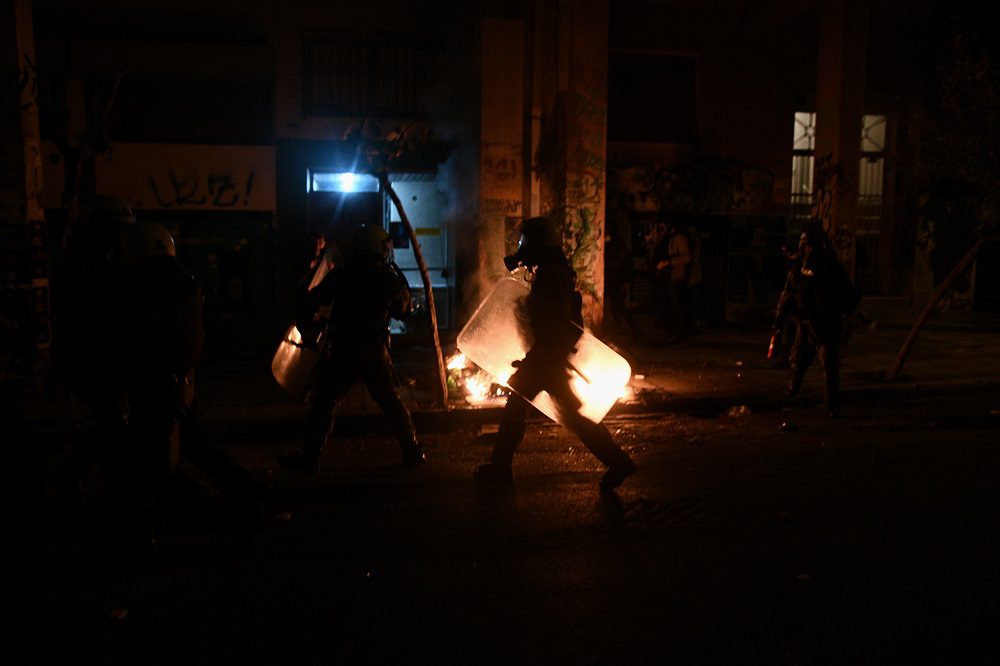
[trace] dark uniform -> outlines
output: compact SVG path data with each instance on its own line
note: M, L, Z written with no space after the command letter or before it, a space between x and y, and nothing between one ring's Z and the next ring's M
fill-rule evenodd
M229 531L237 548L249 545L267 488L207 438L194 412L195 371L206 340L202 316L202 292L196 280L174 256L174 244L166 230L156 224L139 222L123 236L121 244L122 272L121 345L124 355L128 410L128 439L125 457L130 463L134 526L143 531L139 537L156 539L167 503L196 513ZM207 474L218 488L205 486L188 466L193 464Z
M381 227L366 225L355 236L354 245L344 263L335 265L322 282L305 295L300 327L315 325L310 319L324 305L331 305L328 340L316 371L317 380L307 421L307 432L301 452L278 456L278 461L286 467L309 473L318 472L320 455L333 431L336 408L357 381L363 380L371 396L387 417L402 450L404 467L413 467L425 461L425 452L418 442L411 415L398 393L398 380L389 353L389 319L402 319L408 316L412 308L409 288L404 276L390 259L391 240Z
M609 235L605 243L604 266L606 309L617 325L626 324L635 339L642 337L642 330L635 318L628 309L626 303L627 287L634 274L633 258L629 250L621 239L615 235Z
M524 311L516 313L524 331L528 350L524 359L515 363L516 370L507 383L516 392L510 395L503 411L490 463L480 466L474 475L479 482L508 486L513 482L512 463L515 451L523 439L531 400L543 390L550 395L559 413L560 419L608 469L601 481L602 488L615 488L636 469L634 463L615 443L607 428L584 417L580 412L581 402L571 390L569 360L582 333L580 315L581 303L575 285L576 276L561 248L561 239L549 218L530 218L522 224L522 244L517 254L504 260L509 268L521 262L535 273L529 293L524 302Z
M690 247L686 234L671 223L663 222L664 234L654 247L651 259L652 268L654 272L656 306L660 313L664 324L670 328L671 333L666 342L683 342L688 336L690 329L687 314L688 310L687 281L691 258Z
M795 334L789 356L791 375L787 389L788 395L793 396L799 393L806 371L818 355L824 371L824 404L829 414L834 415L837 408L839 383L840 347L844 321L857 307L860 301L860 292L854 285L832 250L825 241L822 232L811 229L801 234L799 251L789 270L777 307L775 330L779 331L787 317L795 326Z
M113 490L116 461L114 456L125 433L124 387L120 370L120 350L116 342L117 314L120 300L118 275L110 257L118 235L134 221L133 213L123 200L109 196L99 196L87 207L81 220L68 234L54 279L53 351L57 365L69 388L75 435L68 456L60 465L56 484L62 500L79 505L85 500L83 480L90 467L99 463L105 475L104 483Z

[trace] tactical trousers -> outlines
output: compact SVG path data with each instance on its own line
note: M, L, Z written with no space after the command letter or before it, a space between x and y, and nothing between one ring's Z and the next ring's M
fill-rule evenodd
M839 344L839 328L831 324L817 324L808 320L796 321L796 332L790 353L791 375L788 388L789 395L797 395L807 370L818 355L824 374L824 405L828 411L836 409L838 400L840 359Z
M194 413L194 377L192 373L183 377L155 373L141 382L133 383L129 393L129 472L133 475L126 490L135 504L133 509L138 519L161 523L167 506L172 505L188 513L200 516L221 527L230 528L238 517L236 508L251 485L252 476L206 435ZM198 470L208 476L213 485L204 482Z
M584 417L580 412L581 403L571 391L566 367L529 354L507 383L517 392L510 395L501 416L498 433L492 456L492 463L509 467L525 433L527 416L531 407L529 400L544 390L549 394L559 411L560 422L573 432L594 455L608 467L620 467L630 465L630 459L615 443L607 428Z
M302 452L308 457L317 457L330 438L335 424L335 414L337 407L359 378L363 380L371 397L387 417L393 432L404 452L411 450L416 444L416 432L410 413L397 392L398 380L385 342L380 340L361 347L338 344L334 339L330 356L322 361L318 371L318 382L307 420L307 433Z

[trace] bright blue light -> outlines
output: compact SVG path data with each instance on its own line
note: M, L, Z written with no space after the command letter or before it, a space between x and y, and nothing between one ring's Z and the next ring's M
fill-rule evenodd
M358 180L354 173L345 173L341 174L336 174L335 178L336 178L341 189L340 191L347 192L354 192L356 189L355 185Z
M366 174L357 174L349 172L332 173L328 172L312 172L311 177L311 192L339 192L343 193L366 192L379 192L379 183L376 177Z

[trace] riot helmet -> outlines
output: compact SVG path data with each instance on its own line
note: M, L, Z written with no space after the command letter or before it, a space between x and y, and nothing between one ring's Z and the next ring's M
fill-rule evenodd
M386 262L393 261L391 236L379 225L365 224L356 231L352 239L352 254L359 258L371 259L377 257Z
M562 237L561 230L557 222L550 217L540 216L524 219L520 226L521 234L518 249L514 254L504 258L504 262L507 268L512 271L520 264L528 266L537 263L540 252L547 248L562 248Z
M117 246L118 262L124 267L130 267L145 261L159 257L176 257L176 250L174 240L166 228L156 223L147 221L140 221L125 228L119 236Z
M83 219L84 226L91 236L109 244L127 227L135 223L135 214L125 200L112 195L98 195L85 209Z
M551 217L538 216L525 219L521 225L521 249L528 248L533 251L548 247L562 247L562 235L558 224Z

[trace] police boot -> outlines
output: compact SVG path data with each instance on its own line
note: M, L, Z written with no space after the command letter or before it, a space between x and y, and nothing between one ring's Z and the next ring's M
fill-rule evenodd
M792 374L786 389L786 393L788 397L795 397L799 392L804 379L804 372L794 368Z
M408 469L418 466L427 462L427 457L423 445L416 443L410 445L403 448L403 467Z
M602 491L608 491L616 489L623 483L625 479L636 471L636 465L630 460L626 460L625 462L614 465L609 468L602 477L599 484Z

